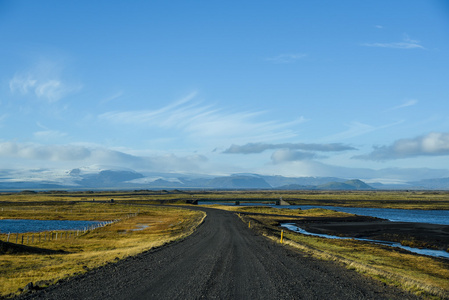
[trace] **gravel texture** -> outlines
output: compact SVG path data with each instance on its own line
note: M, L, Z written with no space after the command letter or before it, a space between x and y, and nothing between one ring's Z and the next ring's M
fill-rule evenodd
M48 288L21 296L21 299L185 299L373 299L417 299L417 297L365 277L355 272L344 268L334 263L322 261L303 256L300 252L270 241L251 230L234 213L230 212L198 207L197 209L207 211L207 216L204 222L192 235L185 239L91 271L85 274L59 283Z

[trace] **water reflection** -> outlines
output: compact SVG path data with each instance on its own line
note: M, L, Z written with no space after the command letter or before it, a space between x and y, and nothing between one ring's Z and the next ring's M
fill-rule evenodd
M0 233L10 233L40 232L44 231L61 230L65 231L72 230L82 230L83 228L99 224L101 223L97 221L83 221L61 220L39 220L17 219L4 219L0 221Z

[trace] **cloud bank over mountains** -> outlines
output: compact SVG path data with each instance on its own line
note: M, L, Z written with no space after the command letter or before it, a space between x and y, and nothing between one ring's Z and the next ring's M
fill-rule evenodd
M382 161L400 159L422 156L449 156L449 132L443 133L433 132L425 135L414 138L401 139L396 141L391 145L374 147L374 149L371 153L364 155L360 155L354 156L354 158L367 160Z
M50 179L54 181L74 179L66 173L77 169L88 172L91 166L101 165L138 172L143 176L135 179L146 182L162 173L173 179L179 174L221 176L236 174L258 174L266 176L319 176L387 182L400 182L448 176L449 138L449 84L449 59L445 49L449 48L446 21L440 14L441 8L432 1L412 1L405 12L403 3L395 1L376 2L358 1L355 10L353 2L327 1L325 5L316 1L288 1L284 6L271 2L259 2L256 6L246 2L185 3L177 0L169 5L161 1L139 1L132 6L115 1L106 4L100 1L89 1L90 10L72 1L54 1L50 8L29 0L26 6L12 0L7 10L1 11L2 45L0 52L0 177L10 181ZM172 10L173 5L183 9Z
M183 156L179 156L172 154L167 154L148 156L139 156L126 153L122 151L112 150L98 146L94 147L90 147L81 145L49 145L33 144L29 143L25 144L13 142L0 142L0 157L9 158L11 162L11 167L17 166L17 161L21 161L23 166L30 166L36 161L38 165L44 163L45 165L54 167L57 170L100 164L121 167L126 167L141 171L179 172L199 172L202 166L208 159L204 155L194 154ZM3 164L8 167L8 162ZM27 169L23 167L19 169Z
M42 125L42 121L36 121L37 130L33 134L34 139L41 142L25 142L0 140L0 157L4 162L5 167L20 167L44 165L61 170L99 164L130 168L139 172L157 171L162 172L208 174L223 175L242 172L256 172L265 175L302 176L340 176L348 179L357 178L390 182L397 182L430 178L448 173L443 169L431 168L398 168L386 167L374 169L359 167L347 167L338 163L333 157L366 161L382 162L424 156L442 157L449 155L449 132L433 132L413 138L398 139L390 145L374 146L372 151L368 152L366 146L338 142L330 143L278 142L280 140L298 140L298 129L314 121L301 116L292 122L268 117L264 111L231 112L211 104L206 105L198 100L198 92L194 92L178 100L161 106L157 109L111 111L100 113L92 117L94 127L102 125L105 130L109 127L125 131L141 131L148 132L149 140L169 140L171 150L139 149L134 146L126 147L103 146L98 143L82 142L55 144L50 141L64 139L71 140L74 134ZM352 139L401 125L402 121L376 127L352 121L356 129L335 134L330 139ZM415 100L408 100L387 111L397 111L414 106L419 102ZM175 145L181 141L199 148L177 149ZM34 84L29 87L23 84L26 93ZM1 119L7 120L9 116L4 114Z
M357 150L353 146L345 145L340 143L324 144L291 143L269 144L261 143L250 143L243 145L232 145L222 153L237 154L245 154L260 153L267 150L279 149L300 150L312 151L327 152L334 152L352 150Z

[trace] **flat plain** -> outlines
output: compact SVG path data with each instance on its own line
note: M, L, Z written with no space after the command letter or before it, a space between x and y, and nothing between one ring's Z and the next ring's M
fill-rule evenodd
M444 299L448 296L449 264L445 260L410 254L403 251L393 251L386 247L353 241L329 240L307 236L292 232L284 232L284 245L279 244L281 229L278 225L285 220L303 222L308 219L337 222L353 216L322 209L305 211L262 207L246 207L215 205L202 209L196 205L185 205L197 200L228 199L253 200L261 197L275 199L280 197L291 203L331 205L338 201L338 205L389 207L399 205L423 209L448 208L447 193L371 192L316 192L244 191L209 192L187 191L117 191L96 193L90 192L59 192L4 194L0 196L0 218L103 220L121 219L121 221L68 241L50 242L32 246L33 249L46 249L65 252L57 254L43 254L29 249L11 248L0 256L3 295L16 295L31 281L35 287L21 297L37 297L55 289L64 294L63 286L75 284L84 276L98 276L99 269L112 268L141 255L152 256L154 249L172 248L172 242L183 245L201 230L221 210L235 210L230 215L239 214L237 221L243 225L239 230L252 232L252 236L259 236L269 244L290 248L284 255L291 252L314 261L319 260L363 275L358 275L400 290L382 290L375 292L395 299L414 294L424 298ZM218 257L208 263L216 270L203 276L235 276L231 266L221 265L223 260ZM209 228L209 234L228 235L219 228L227 223L217 220L219 225L214 225L216 232ZM231 243L237 257L241 251L253 251L240 249L241 244L229 240L216 243ZM217 288L213 295L221 296L231 295L237 291ZM112 294L117 299L129 294ZM275 300L275 293L282 292L274 288L271 292ZM158 297L172 295L161 291ZM210 291L205 282L203 293ZM18 274L12 282L9 274ZM233 263L234 259L230 257L226 263ZM205 223L198 227L206 214ZM290 293L299 291L291 287ZM143 299L150 288L147 292L141 291ZM155 206L167 203L171 206ZM413 294L401 294L401 290ZM73 261L66 266L64 261ZM149 225L142 231L142 225ZM0 240L5 241L5 233ZM77 287L69 287L75 292ZM52 287L40 290L47 285ZM366 296L372 292L365 291ZM184 295L178 290L179 295Z

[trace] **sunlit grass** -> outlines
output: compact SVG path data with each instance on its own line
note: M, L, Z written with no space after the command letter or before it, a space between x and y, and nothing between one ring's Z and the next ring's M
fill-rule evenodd
M272 210L268 209L268 215L249 215L239 214L243 221L247 223L251 222L251 227L259 231L264 235L278 242L280 241L280 231L284 230L284 242L299 249L304 253L321 259L332 260L343 264L347 267L382 281L388 284L394 285L426 298L442 298L449 297L449 262L441 259L411 254L390 247L353 240L347 240L329 239L304 235L278 227L280 222L289 222L291 214L284 218L276 216L269 216ZM307 210L302 213L297 211L298 220L302 216L323 217L327 216L337 217L330 211L326 212L322 209L316 210ZM243 209L249 212L261 212L259 207Z
M351 216L352 214L325 209L321 208L317 208L304 210L298 209L278 208L267 206L234 206L218 205L214 205L210 207L212 207L225 210L239 212L244 212L260 214L265 214L278 215L300 217L338 217Z
M194 200L232 200L283 199L293 204L310 205L327 205L365 207L424 209L449 209L449 192L436 192L414 191L409 192L383 191L328 192L322 191L181 191L173 191L136 191L84 192L27 192L12 194L0 194L0 219L81 220L107 221L121 219L121 221L73 239L42 242L33 246L43 248L66 251L68 253L47 255L21 253L0 255L0 291L3 295L13 292L29 283L47 279L53 282L118 259L133 255L189 234L204 215L186 210L127 205L121 204L168 203L181 203ZM395 284L409 290L428 295L441 295L441 290L449 290L448 264L436 259L405 254L383 247L355 241L329 240L286 232L286 238L306 253L319 257L338 261L350 267L391 284ZM344 213L320 209L306 210L295 210L266 207L249 208L242 206L212 205L216 208L273 215L278 214L286 215L286 219L293 217L331 217L348 216ZM279 240L280 229L278 225L279 217L242 215L243 220L252 220L252 225L269 237ZM136 217L127 219L128 215L138 213ZM3 241L7 238L4 232L0 237Z
M283 199L291 204L302 205L322 205L389 208L410 209L449 209L449 191L381 191L377 190L367 191L329 191L299 190L271 190L249 191L195 191L165 190L155 191L142 190L138 191L116 191L96 192L92 191L72 192L59 191L43 192L37 192L26 191L19 193L0 194L0 206L3 201L20 203L25 202L43 202L51 198L54 203L58 202L65 203L73 201L107 201L113 200L123 203L167 203L193 201L197 200L208 201L221 200L238 201L265 199L273 201Z
M15 217L40 219L103 220L122 218L122 221L89 232L78 237L41 242L30 246L48 249L64 251L64 254L54 254L48 255L16 252L0 255L0 294L5 295L15 292L30 282L35 283L46 279L53 283L61 279L85 272L90 269L137 254L183 237L191 233L204 217L204 213L176 208L154 207L134 207L112 204L84 204L62 205L57 208L50 206L37 208L32 206L28 207L22 206L18 209L12 205L10 210L3 210L1 218L10 218ZM131 213L138 212L137 216L126 218ZM4 234L1 239L5 240L6 236Z
M209 192L198 192L192 191L186 196L185 194L177 196L193 199L213 202L214 200L219 201L226 200L233 201L238 200L242 203L246 200L269 199L273 201L281 199L291 204L298 205L319 205L342 206L361 207L384 208L411 209L438 209L449 210L449 191L379 191L375 190L371 191L315 191L311 190L307 191L281 191L267 190L265 191L231 191Z

